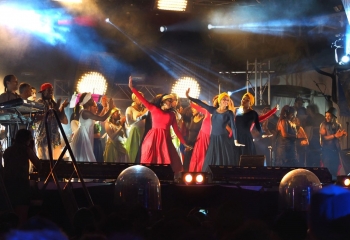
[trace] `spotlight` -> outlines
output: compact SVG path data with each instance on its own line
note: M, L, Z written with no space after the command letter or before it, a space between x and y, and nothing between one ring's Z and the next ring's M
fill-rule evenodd
M160 28L160 32L166 32L167 31L167 27L165 26L161 26Z
M87 72L80 78L77 84L77 92L83 93L84 92L89 92L97 94L104 95L107 89L107 85L108 85L106 78L100 73L96 72Z
M213 28L213 25L212 24L208 24L208 28L209 30Z
M187 185L200 185L208 182L208 176L206 172L187 172L182 174L183 178L182 176L183 182Z
M342 175L338 176L337 177L336 185L338 185L346 188L350 188L350 176Z
M110 23L110 22L109 18L106 18L105 21L106 23Z
M175 93L181 98L186 98L186 91L189 87L191 90L190 95L194 97L194 98L198 98L198 97L200 93L200 87L198 83L194 78L190 77L181 77L173 84L171 92L174 93Z
M155 6L156 4L156 8L160 10L180 11L186 11L187 5L188 0L157 0Z
M338 64L342 65L347 64L350 60L349 54L344 55L341 59L341 62Z

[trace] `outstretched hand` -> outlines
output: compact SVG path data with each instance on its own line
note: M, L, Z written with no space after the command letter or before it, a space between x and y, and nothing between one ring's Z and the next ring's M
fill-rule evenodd
M109 101L108 106L109 104L109 109L111 109L115 108L115 106L114 102L112 98L110 98Z
M60 105L64 108L66 108L68 105L69 104L68 99L65 99L63 103Z
M129 76L129 88L132 89L133 89L132 78L133 77Z
M234 141L235 146L239 146L237 147L242 146L246 146L243 144L241 144L237 142L239 141L235 140Z
M189 98L189 96L190 88L188 88L186 92L186 97Z

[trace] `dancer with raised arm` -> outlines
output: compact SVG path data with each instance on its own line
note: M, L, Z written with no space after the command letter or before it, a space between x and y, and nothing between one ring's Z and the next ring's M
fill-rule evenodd
M170 131L170 126L172 126L176 134L179 138L181 142L187 146L178 128L175 115L171 110L171 105L173 96L169 94L167 95L163 95L160 99L159 104L152 104L145 99L133 86L132 81L132 77L129 77L129 86L131 90L140 100L146 108L148 108L152 115L152 128L148 132L143 141L141 151L141 164L170 164L175 174L176 175L184 170L181 161L181 160L172 142Z
M96 160L93 152L94 138L94 125L95 121L105 121L110 115L111 111L115 106L112 99L109 100L109 110L102 116L97 115L97 104L93 99L91 93L85 93L81 94L79 101L76 105L75 110L76 112L80 112L79 117L79 127L74 136L71 145L72 150L75 157L77 161L96 162ZM83 110L79 110L80 106L83 106Z
M219 95L218 98L219 107L217 108L206 104L200 100L193 98L189 96L190 88L186 92L186 97L195 103L204 108L212 115L211 120L211 131L210 140L206 156L204 162L203 166L202 171L209 171L209 165L238 165L238 159L234 152L233 147L232 141L230 140L228 131L225 129L228 124L232 130L233 139L236 146L244 146L236 141L236 129L234 121L234 116L232 111L228 109L228 105L230 98L228 94L224 92Z

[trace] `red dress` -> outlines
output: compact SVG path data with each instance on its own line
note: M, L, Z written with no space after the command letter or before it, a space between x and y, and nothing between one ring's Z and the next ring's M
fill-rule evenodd
M202 169L204 161L208 147L210 139L211 127L211 116L209 112L205 109L201 107L196 104L191 103L191 107L195 108L197 111L203 113L205 116L203 120L201 128L197 137L196 143L195 143L189 167L189 172L202 172Z
M172 126L181 143L185 144L185 142L178 128L178 127L175 115L172 111L164 111L156 106L148 102L138 91L133 88L132 91L142 103L146 108L148 108L152 115L152 128L148 132L145 137L142 144L141 153L141 158L140 160L141 164L170 164L174 172L181 172L183 168L181 160L172 142L172 139L170 133L170 126Z

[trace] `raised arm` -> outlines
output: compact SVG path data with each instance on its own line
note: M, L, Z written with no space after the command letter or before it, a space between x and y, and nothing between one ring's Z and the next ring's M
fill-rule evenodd
M190 103L190 107L191 107L195 109L199 112L203 114L206 114L208 111L204 108L203 108L196 104L192 102Z
M102 122L106 120L110 115L112 109L116 107L115 106L112 98L110 98L109 103L109 110L102 116L96 115L89 111L87 111L85 110L80 113L83 115L81 115L83 119L91 119L97 121L102 121Z
M276 106L275 108L274 108L266 113L259 116L259 122L262 122L269 118L274 114L276 113L278 109L277 108Z
M146 108L151 109L153 106L153 104L149 103L137 90L133 88L132 79L131 75L129 78L129 87L131 90L142 103Z
M189 88L186 92L186 97L193 102L197 104L201 107L205 109L210 113L213 114L216 110L216 108L208 105L201 101L201 100L193 98L189 96L190 89Z

